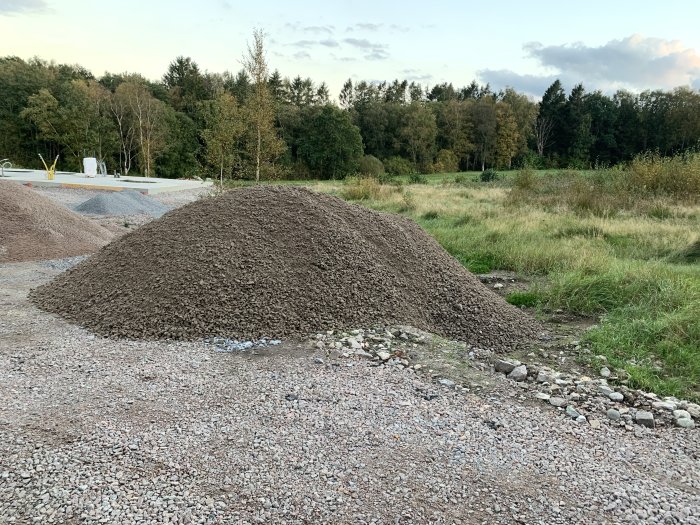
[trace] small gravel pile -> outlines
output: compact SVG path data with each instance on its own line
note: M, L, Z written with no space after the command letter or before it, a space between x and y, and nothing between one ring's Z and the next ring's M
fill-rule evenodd
M32 294L36 304L103 335L143 339L199 340L206 335L248 340L305 335L321 330L387 323L403 323L489 348L507 349L536 336L539 328L536 322L483 286L420 227L409 219L352 205L334 197L299 188L265 186L241 189L187 205L113 242L101 252Z
M62 258L86 254L97 250L111 239L112 234L103 228L40 195L31 189L16 183L3 181L0 185L0 262L14 262Z
M77 212L89 215L118 216L126 216L143 214L158 217L169 211L168 207L136 191L130 190L115 192L110 192L98 195L84 202L75 208Z

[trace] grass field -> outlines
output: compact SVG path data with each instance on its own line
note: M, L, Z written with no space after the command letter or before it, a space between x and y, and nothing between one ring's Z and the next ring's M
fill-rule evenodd
M380 210L404 214L416 220L440 242L446 250L473 272L481 273L496 269L512 270L539 283L527 293L512 297L513 302L534 305L542 311L558 309L599 319L598 326L585 335L595 354L605 355L613 366L627 370L631 385L668 395L700 400L700 206L696 199L683 199L676 195L636 195L613 187L615 173L572 172L512 172L493 182L481 183L477 173L431 175L413 185L404 180L381 185L375 179L353 179L343 182L311 183L307 186Z

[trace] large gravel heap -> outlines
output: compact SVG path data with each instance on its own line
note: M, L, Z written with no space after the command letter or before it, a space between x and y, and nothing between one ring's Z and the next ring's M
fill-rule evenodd
M13 262L70 257L94 252L109 241L112 235L109 231L57 204L29 188L13 182L0 181L0 262Z
M37 305L104 335L133 338L194 340L211 335L239 338L279 337L311 334L320 330L375 325L379 323L403 323L493 349L509 348L537 334L536 323L489 290L447 253L420 226L403 217L369 210L330 196L299 188L267 186L236 190L187 205L120 238L83 263L32 293Z
M134 190L126 190L117 192L108 192L104 194L97 195L79 205L74 209L79 213L91 215L118 216L136 215L141 214L156 217L160 217L170 209L168 207Z

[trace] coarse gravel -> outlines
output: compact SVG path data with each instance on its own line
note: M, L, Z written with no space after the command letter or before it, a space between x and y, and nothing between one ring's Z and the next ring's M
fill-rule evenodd
M114 236L109 231L81 216L51 201L32 189L14 182L0 181L0 262L12 262L58 258L87 254L96 251Z
M113 340L101 338L33 307L26 297L29 288L49 281L59 270L44 263L0 265L0 299L4 313L0 327L0 510L1 523L161 524L330 523L539 524L700 523L700 433L673 428L625 430L607 426L595 429L526 399L518 385L497 372L493 377L496 387L481 395L421 373L364 360L329 356L300 341L286 340L278 347L254 353L220 353L203 343Z
M493 349L504 349L529 342L543 330L536 321L485 287L416 223L402 216L377 212L302 188L262 186L235 190L179 208L117 240L91 258L32 294L36 303L102 335L143 339L199 340L210 336L244 339L312 334L321 329L349 328L377 323L404 323Z

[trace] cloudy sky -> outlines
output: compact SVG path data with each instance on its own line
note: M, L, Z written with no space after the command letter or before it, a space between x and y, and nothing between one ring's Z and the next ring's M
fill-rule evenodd
M498 89L509 86L537 97L558 77L567 89L582 81L587 90L600 89L607 92L620 88L639 90L689 85L700 89L700 3L696 0L667 0L663 2L616 0L575 2L542 0L531 2L504 0L497 2L445 0L426 1L358 0L237 1L233 0L129 0L107 1L75 0L0 0L0 54L82 64L98 76L106 72L138 72L152 79L159 79L177 55L191 56L204 71L240 70L243 53L255 26L267 32L268 64L285 76L310 76L315 82L326 81L334 98L345 80L378 80L409 79L431 86L448 80L461 87L474 79Z

